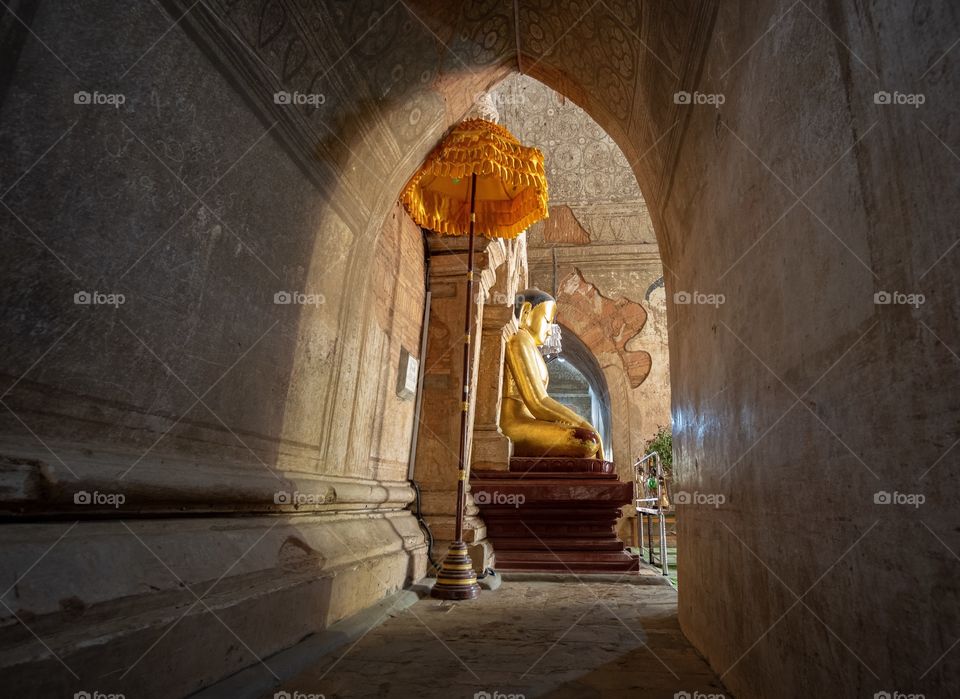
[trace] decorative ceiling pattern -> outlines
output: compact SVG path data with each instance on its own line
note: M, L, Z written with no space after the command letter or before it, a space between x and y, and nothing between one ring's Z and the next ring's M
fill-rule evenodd
M351 230L364 231L388 211L392 198L449 124L464 116L474 96L517 68L557 89L588 110L635 162L645 192L656 200L655 217L668 196L670 166L678 149L681 132L678 107L668 96L691 83L717 0L666 0L656 3L616 0L589 3L573 0L483 0L455 3L444 0L217 0L197 4L186 0L163 0L171 14L208 49L208 54L243 90L298 164L324 193ZM596 125L571 141L563 126L575 122L580 109L565 101L550 106L558 112L556 141L563 147L556 157L554 202L623 201L638 194L628 168ZM315 103L278 103L278 91L315 97ZM545 127L530 125L535 137L546 136ZM614 165L593 167L605 158Z
M642 196L634 174L626 157L610 136L581 108L568 99L537 80L515 73L491 90L491 97L499 112L501 123L513 132L523 143L537 147L545 153L551 204L579 205L605 203L642 203Z

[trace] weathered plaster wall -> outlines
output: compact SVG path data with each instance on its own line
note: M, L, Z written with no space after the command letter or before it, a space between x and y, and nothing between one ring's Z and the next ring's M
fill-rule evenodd
M6 186L3 219L9 254L4 257L7 286L3 317L8 361L4 364L10 408L2 417L5 433L21 439L29 434L14 412L49 441L98 442L135 452L120 474L139 457L172 453L221 460L225 467L260 477L278 469L403 481L413 406L393 394L401 345L417 355L424 293L423 253L419 230L395 202L367 230L354 228L304 175L274 138L278 123L260 119L187 36L175 31L131 70L145 73L123 84L124 110L74 103L73 94L81 86L38 45L27 43L2 104ZM43 7L35 21L63 42L63 53L103 41L116 28L106 21L73 39L61 36L53 11ZM167 20L154 8L141 8L132 26L146 39ZM75 304L74 292L123 293L120 307ZM131 48L98 68L107 76L133 62L139 54ZM135 466L123 478L128 484L159 477L160 470ZM361 246L372 253L369 266L358 275L355 251ZM276 294L311 296L305 302L277 303ZM35 121L40 98L49 100L42 123ZM39 154L56 142L56 150L31 169ZM387 471L373 474L371 456ZM51 468L67 469L50 452ZM55 205L46 200L52 192L63 193Z
M675 443L680 488L726 497L724 506L686 506L679 517L681 626L738 696L813 695L855 697L881 690L934 696L954 692L960 671L957 641L956 529L958 402L954 387L960 377L958 314L960 295L956 238L959 128L955 118L960 54L947 52L960 31L957 6L917 3L883 5L820 3L781 9L759 2L738 6L720 2L697 90L726 96L722 107L690 106L682 116L683 136L663 221L671 246L667 292L724 293L722 305L670 304ZM877 91L925 94L923 107L876 103ZM925 294L922 306L876 304L875 293ZM880 492L925 495L922 507L876 502Z
M418 356L425 291L421 232L395 201L368 210L343 178L304 170L280 137L279 120L266 117L226 75L217 55L190 36L156 5L84 7L84 16L67 17L56 4L40 3L26 19L66 66L8 15L3 15L4 40L16 43L0 102L0 133L3 302L0 306L3 348L0 448L3 512L13 520L0 527L0 576L9 607L0 611L5 691L40 696L97 688L141 696L184 695L371 604L425 573L424 537L405 507L414 497L406 482L414 403L394 394L401 346ZM74 295L84 291L124 295L121 306L76 304ZM76 103L80 91L123 94L122 106ZM122 496L121 507L74 502L82 492ZM65 664L61 665L28 631L25 622ZM18 523L22 516L40 517L40 523ZM175 649L192 648L185 662Z

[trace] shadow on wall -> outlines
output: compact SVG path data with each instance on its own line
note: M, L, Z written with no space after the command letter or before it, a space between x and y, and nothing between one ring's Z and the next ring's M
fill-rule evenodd
M0 216L6 235L4 302L0 311L7 357L4 367L0 459L4 480L0 555L6 608L0 616L1 671L9 691L38 696L97 690L147 697L181 695L254 663L424 575L424 537L405 507L413 498L405 479L413 404L399 405L393 394L400 345L417 354L423 294L420 231L407 225L394 203L404 175L393 175L393 199L378 198L374 210L356 204L362 193L331 162L353 172L364 164L342 140L308 177L291 159L280 127L233 90L209 58L178 29L131 72L122 109L91 112L88 105L59 98L77 92L74 78L23 41L0 108L9 135L0 144L10 175ZM58 39L65 55L80 56L107 36L125 34L151 41L165 31L170 19L142 7L134 17L109 17L70 28L48 8L40 8L32 29ZM38 123L25 105L41 85L43 98L57 104ZM54 143L57 156L32 162ZM118 73L131 56L114 56Z

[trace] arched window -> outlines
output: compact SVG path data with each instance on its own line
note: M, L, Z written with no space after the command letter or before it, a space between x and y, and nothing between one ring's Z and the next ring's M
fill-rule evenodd
M548 391L551 396L572 409L596 427L603 441L606 460L613 460L611 427L612 423L609 392L604 374L596 358L586 345L567 327L561 325L562 351L558 357L548 363L549 383Z

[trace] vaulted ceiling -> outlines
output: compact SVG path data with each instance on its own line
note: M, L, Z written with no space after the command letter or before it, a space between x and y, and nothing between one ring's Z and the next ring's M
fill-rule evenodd
M326 0L322 2L303 0L211 0L189 13L183 21L203 35L214 59L226 65L270 120L275 119L292 152L320 186L360 199L372 172L398 189L449 124L463 116L475 96L517 69L544 82L585 108L622 147L652 208L662 206L669 193L671 167L684 125L672 94L694 80L715 1L639 3L629 0L517 0L485 0L457 3L441 0ZM274 103L273 95L280 89L324 94L322 105L295 110ZM191 6L186 0L167 0L177 17ZM373 212L361 205L343 213L347 218L369 216ZM359 173L356 161L360 160L367 171Z

